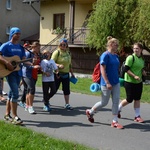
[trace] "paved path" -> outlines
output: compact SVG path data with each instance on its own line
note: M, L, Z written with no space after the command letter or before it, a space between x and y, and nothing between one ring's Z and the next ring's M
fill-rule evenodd
M94 118L95 118L95 123L91 124L87 119L85 115L85 110L90 107L98 101L101 97L92 96L81 94L71 93L71 105L75 107L73 111L68 111L63 108L64 104L64 100L61 91L60 91L52 98L51 103L53 110L50 114L42 110L43 105L41 88L37 88L34 104L36 112L37 110L37 115L30 115L27 111L26 113L22 107L18 107L18 112L19 116L24 122L25 127L32 129L39 132L45 133L48 135L58 138L77 142L100 150L149 150L150 148L150 104L142 104L141 107L142 118L146 120L144 124L133 122L134 114L133 107L132 109L132 104L123 109L122 116L123 118L118 121L123 125L124 125L125 129L121 130L116 129L109 127L112 119L111 112L111 100L107 107L103 108L101 112L97 113ZM5 104L0 103L0 108L1 112L0 115L0 119L2 119L5 112ZM9 91L6 83L5 85L5 91ZM22 94L20 91L20 95Z

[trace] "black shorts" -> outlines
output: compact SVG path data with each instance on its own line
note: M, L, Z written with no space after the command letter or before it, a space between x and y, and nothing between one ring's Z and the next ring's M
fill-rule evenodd
M126 82L125 81L124 85L126 92L126 98L127 102L131 103L133 100L140 100L142 95L143 85L143 83L142 82L137 84Z

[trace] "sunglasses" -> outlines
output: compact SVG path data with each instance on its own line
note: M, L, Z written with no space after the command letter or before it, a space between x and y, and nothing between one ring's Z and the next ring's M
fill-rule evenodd
M60 44L60 46L67 46L67 44Z

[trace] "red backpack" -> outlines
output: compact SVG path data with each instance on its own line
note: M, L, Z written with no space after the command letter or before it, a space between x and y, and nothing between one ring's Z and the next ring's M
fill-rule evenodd
M92 74L92 81L99 84L100 82L100 78L101 74L100 69L100 63L97 63L95 67L94 66L94 70Z

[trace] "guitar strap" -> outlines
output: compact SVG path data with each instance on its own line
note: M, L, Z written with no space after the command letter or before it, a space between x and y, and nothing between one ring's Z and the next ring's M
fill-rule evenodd
M34 53L29 50L21 45L20 45L22 48L26 49L29 53L34 54Z
M21 45L19 45L28 51L29 53L34 55L34 53L29 50ZM42 58L41 53L37 55L40 56L38 57Z

